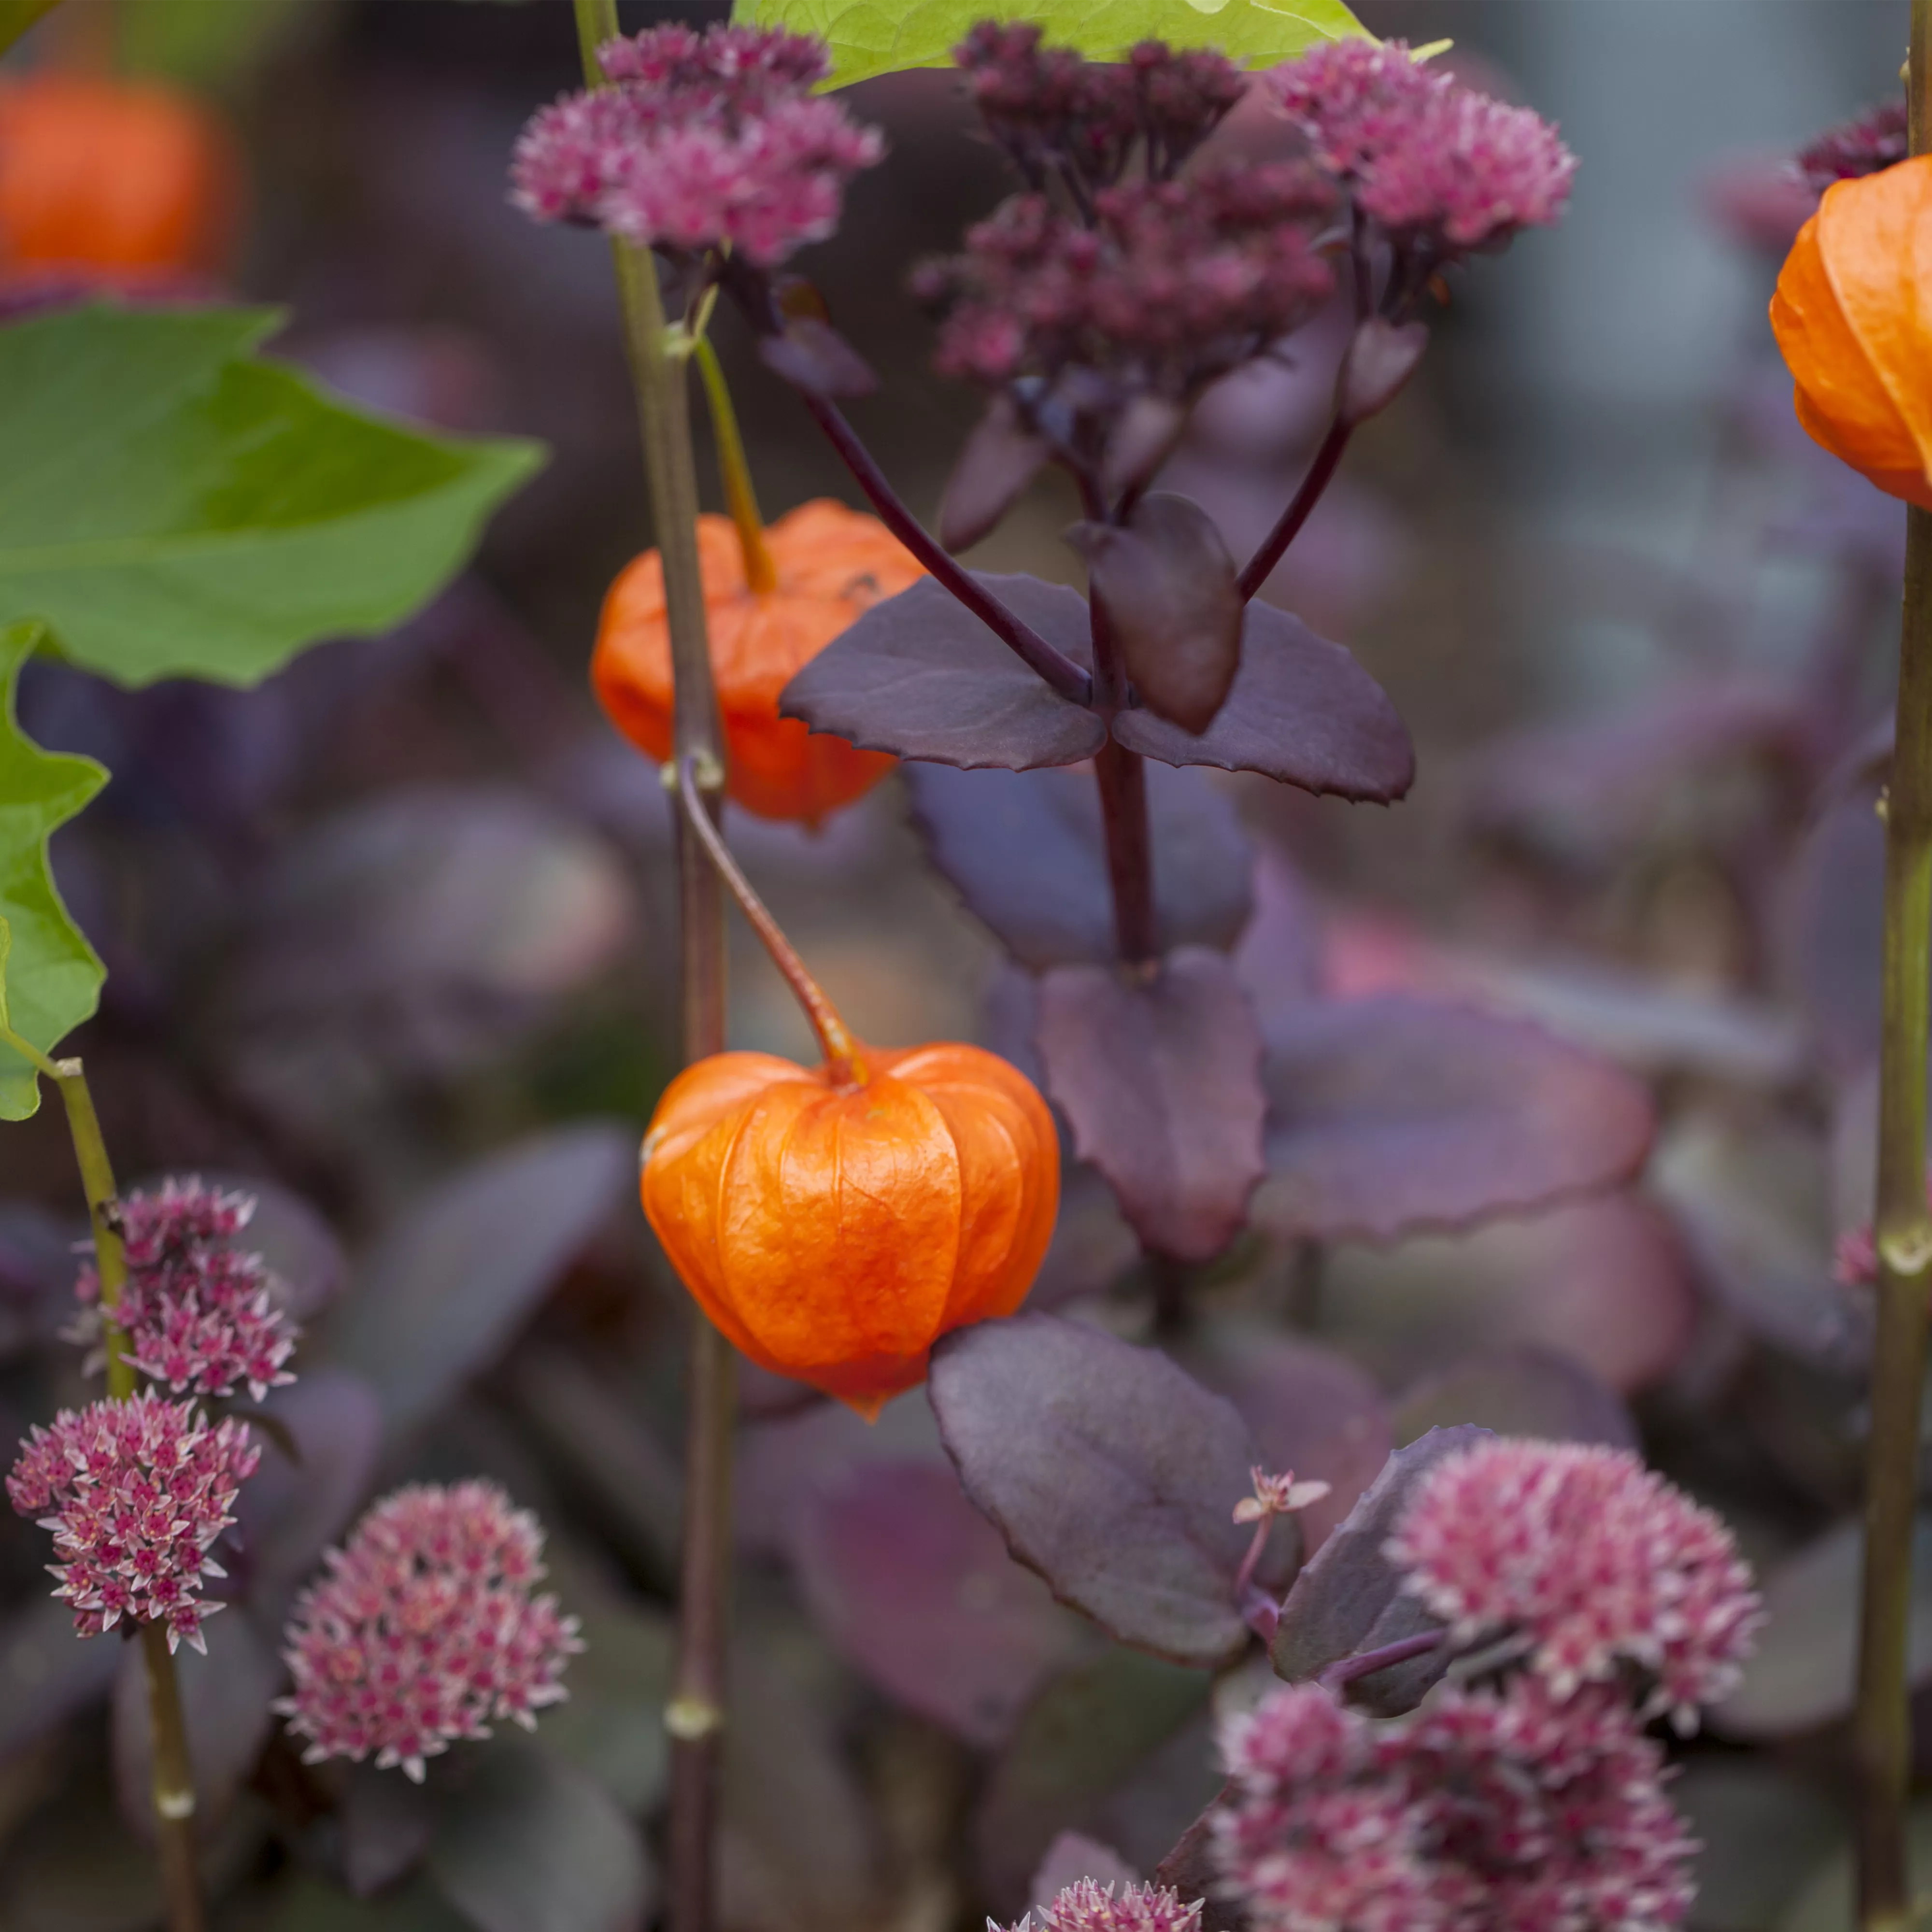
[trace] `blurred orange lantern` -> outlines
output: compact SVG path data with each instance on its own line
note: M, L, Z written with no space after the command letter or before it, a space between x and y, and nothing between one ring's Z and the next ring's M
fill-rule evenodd
M230 247L239 205L239 170L231 143L214 118L188 95L158 84L48 71L0 80L0 272L10 278L67 274L113 286L218 269Z
M1888 494L1932 510L1932 157L1921 157L1830 186L1790 249L1770 307L1772 327L1796 382L1799 422L1816 441Z
M910 587L925 572L877 519L822 499L795 508L762 532L776 581L766 592L750 587L738 528L725 516L700 515L698 534L715 678L727 739L730 797L759 817L814 823L864 794L895 762L778 715L778 698L792 676L874 603ZM667 758L672 746L672 674L662 566L656 550L640 554L616 580L604 602L592 663L592 682L602 707L624 735L653 759Z
M872 1417L887 1398L922 1381L932 1345L953 1328L1015 1311L1029 1288L1050 1241L1060 1184L1057 1136L1048 1108L1032 1084L1006 1061L970 1045L937 1044L884 1053L862 1049L813 1071L766 1054L728 1052L696 1063L672 1082L656 1110L644 1142L641 1192L646 1216L686 1286L720 1330L745 1354L767 1370L811 1383Z

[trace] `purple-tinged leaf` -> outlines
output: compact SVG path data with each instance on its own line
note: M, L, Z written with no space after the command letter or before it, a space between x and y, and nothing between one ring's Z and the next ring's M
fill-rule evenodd
M1044 440L1022 422L1010 399L997 396L968 438L949 478L939 514L938 533L941 544L951 553L962 551L981 541L999 524L1047 460L1049 448Z
M1012 1561L999 1534L966 1498L952 1469L941 1463L880 1463L856 1468L842 1486L808 1507L791 1540L806 1596L822 1629L847 1657L892 1699L975 1744L990 1747L1007 1736L1027 1700L1082 1640L1082 1628L1058 1606L1037 1577Z
M1204 1902L1199 1923L1201 1932L1248 1932L1249 1922L1244 1910L1220 1895L1220 1875L1212 1858L1209 1814L1228 1796L1232 1787L1224 1786L1214 1802L1190 1826L1155 1869L1154 1883L1177 1892L1184 1902L1201 1899Z
M1263 1175L1262 1130L1267 1103L1261 1080L1261 1034L1246 998L1223 956L1191 946L1168 956L1154 977L1141 980L1124 970L1085 965L1056 968L1041 980L1035 1038L1047 1076L1047 1092L1070 1120L1078 1154L1100 1168L1114 1190L1126 1218L1148 1248L1183 1261L1206 1261L1221 1252L1244 1226L1249 1198Z
M1216 1322L1192 1339L1182 1359L1192 1373L1238 1408L1255 1436L1266 1470L1330 1483L1330 1494L1298 1514L1305 1546L1310 1552L1321 1546L1382 1469L1395 1444L1387 1405L1374 1382L1348 1358L1316 1344L1294 1340L1249 1323Z
M1399 325L1372 315L1358 326L1345 358L1341 378L1339 412L1342 421L1352 427L1379 412L1394 400L1413 374L1426 348L1430 336L1426 324L1416 321Z
M1189 410L1161 396L1144 394L1131 399L1120 412L1106 446L1100 481L1102 495L1113 501L1144 487L1163 466L1190 423Z
M115 1681L120 1646L98 1639L83 1641L76 1637L69 1606L44 1594L35 1597L0 1623L0 1756L9 1757L74 1713L104 1698Z
M1027 1300L1031 1312L1048 1312L1066 1304L1105 1294L1140 1258L1140 1245L1123 1218L1110 1188L1093 1168L1073 1162L1064 1168L1059 1211L1051 1245Z
M1642 1168L1654 1125L1647 1091L1623 1071L1525 1022L1444 1003L1393 994L1357 1000L1316 1002L1276 1016L1266 1071L1273 1108L1268 1139L1269 1180L1256 1202L1256 1216L1276 1233L1306 1239L1385 1241L1424 1231L1456 1229L1622 1184Z
M1049 1845L1032 1880L1030 1906L1036 1912L1050 1907L1064 1889L1085 1880L1108 1887L1140 1884L1140 1874L1110 1847L1075 1831L1062 1831Z
M424 1788L366 1762L350 1766L336 1815L341 1834L343 1879L351 1895L364 1900L400 1883L419 1866L428 1850L436 1823L433 1799Z
M272 1640L244 1610L232 1607L210 1623L207 1656L183 1646L174 1660L194 1774L198 1826L206 1832L219 1828L254 1766L274 1725L271 1702L281 1688L286 1671ZM153 1773L147 1676L140 1646L116 1643L119 1664L112 1708L112 1756L116 1796L130 1830L146 1843L154 1841Z
M466 1764L464 1780L443 1796L427 1866L438 1891L482 1932L633 1932L644 1921L655 1888L648 1856L637 1832L593 1779L547 1752L539 1742L500 1737Z
M1839 1720L1850 1714L1854 1702L1863 1538L1862 1523L1854 1518L1840 1522L1769 1570L1762 1580L1767 1618L1735 1691L1708 1714L1712 1729L1728 1737L1754 1742L1793 1736ZM1914 1524L1908 1682L1915 1690L1932 1683L1932 1517L1921 1514Z
M914 765L902 774L930 860L1018 962L1035 970L1064 964L1112 962L1118 952L1098 793L1090 771L960 772L938 765ZM1154 766L1147 773L1156 908L1162 946L1202 945L1225 950L1236 942L1250 914L1252 851L1232 802L1199 773Z
M1467 1358L1414 1383L1394 1406L1394 1424L1397 1439L1406 1445L1438 1426L1473 1424L1502 1436L1636 1448L1640 1442L1634 1422L1622 1399L1589 1370L1571 1358L1544 1348L1523 1346Z
M1239 670L1226 702L1206 732L1196 736L1144 709L1120 712L1112 722L1113 736L1126 748L1166 763L1257 772L1312 792L1384 804L1403 796L1414 778L1414 754L1407 730L1385 693L1343 647L1322 639L1288 614L1256 601L1246 605Z
M1013 1555L1044 1578L1054 1594L1125 1642L1184 1664L1217 1665L1240 1651L1247 1634L1234 1605L1233 1582L1252 1535L1232 1520L1258 1454L1251 1434L1232 1406L1201 1387L1165 1355L1053 1316L1024 1315L955 1332L935 1349L929 1391L944 1441L971 1501L997 1525ZM1298 1539L1281 1534L1262 1564L1258 1581L1268 1588L1292 1574Z
M1794 994L1831 1070L1842 1077L1854 1073L1876 1055L1880 1033L1886 829L1876 814L1874 790L1862 787L1820 816L1808 830L1784 886L1778 926L1779 977Z
M1384 1550L1420 1478L1443 1456L1490 1437L1484 1429L1466 1426L1433 1430L1395 1454L1345 1520L1304 1568L1287 1596L1270 1652L1276 1673L1293 1682L1316 1678L1332 1664L1425 1632L1436 1623L1405 1591ZM1393 1715L1413 1707L1447 1667L1446 1654L1433 1652L1355 1680L1348 1688L1348 1699L1379 1715Z
M1241 658L1244 611L1234 562L1218 529L1199 506L1185 496L1157 490L1139 500L1125 526L1089 522L1073 526L1068 538L1088 563L1091 596L1105 616L1138 698L1154 714L1196 735L1207 730L1227 698Z
M374 1392L362 1377L348 1370L324 1365L305 1372L296 1383L274 1391L263 1408L287 1430L302 1454L299 1464L272 1451L264 1455L255 1476L242 1488L237 1504L236 1556L226 1562L245 1599L270 1624L278 1622L292 1594L317 1566L325 1548L346 1531L374 1478L382 1433L382 1412Z
M838 332L824 320L807 316L792 318L782 333L761 338L758 347L761 361L784 381L808 394L827 399L854 398L869 394L878 386L877 376L867 363Z
M1023 1714L1019 1727L991 1771L973 1823L972 1834L980 1876L990 1902L1003 1912L1016 1914L1027 1902L1034 1876L1054 1840L1064 1831L1094 1831L1106 1804L1152 1754L1198 1719L1207 1702L1211 1684L1204 1672L1179 1668L1115 1647L1051 1680Z
M387 1233L363 1264L356 1290L340 1306L327 1334L332 1356L363 1374L378 1393L392 1435L424 1422L470 1376L493 1361L634 1184L636 1151L632 1131L609 1124L585 1124L535 1133L462 1170L424 1195Z
M1317 996L1322 988L1324 937L1322 916L1310 887L1286 856L1271 846L1263 845L1252 874L1254 911L1233 952L1234 963L1265 1030L1279 1010L1298 1006ZM1152 765L1149 776L1167 768Z
M780 712L860 747L963 768L1019 770L1074 764L1092 755L1105 741L1106 729L1096 714L1061 696L934 579L925 577L904 592L874 605L793 678L780 698ZM985 588L1065 655L1084 664L1091 656L1087 605L1076 592L1028 576L982 576Z
M566 1678L568 1697L542 1715L539 1734L548 1750L592 1775L628 1816L643 1819L656 1809L668 1780L670 1742L662 1718L674 1687L675 1630L670 1616L615 1589L606 1576L604 1561L580 1561L574 1546L554 1539L546 1547L552 1575L547 1585L580 1624L584 1652L570 1660Z

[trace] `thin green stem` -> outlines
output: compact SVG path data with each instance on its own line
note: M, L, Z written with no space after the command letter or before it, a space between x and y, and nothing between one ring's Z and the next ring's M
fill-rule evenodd
M670 1932L712 1932L716 1918L716 1815L724 1725L735 1354L702 1314L694 1314L689 1370L678 1657L666 1723L673 1739L668 1898ZM665 592L674 688L674 753L708 779L703 806L714 824L722 806L725 770L723 738L712 673L696 532L698 500L684 355L673 352L651 253L614 239L613 253ZM680 814L678 836L683 1054L688 1063L722 1050L725 1034L724 894L690 818ZM574 0L587 83L605 84L596 50L619 35L614 0Z
M719 466L730 512L737 530L748 588L755 595L769 595L777 588L777 571L768 546L733 403L719 359L707 335L697 336L693 350L706 393Z
M1906 1831L1912 1752L1908 1650L1922 1408L1926 1369L1928 1288L1932 1288L1932 1212L1928 1212L1926 1167L1928 997L1932 970L1932 514L1909 508L1895 748L1886 808L1887 857L1877 1195L1874 1222L1880 1276L1868 1456L1861 1628L1853 1742L1860 1786L1857 1833L1858 1912L1863 1932L1903 1932L1912 1922ZM1909 76L1913 152L1924 152L1932 122L1932 0L1913 0Z

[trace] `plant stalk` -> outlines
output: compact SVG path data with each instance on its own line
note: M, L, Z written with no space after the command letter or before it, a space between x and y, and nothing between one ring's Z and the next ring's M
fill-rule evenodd
M1332 481L1349 442L1352 430L1338 411L1299 488L1275 525L1240 572L1237 584L1243 602L1252 601L1276 568Z
M734 1351L700 1312L693 1312L688 1379L679 1641L674 1689L664 1717L672 1740L667 1918L670 1932L711 1932L716 1920L717 1814L724 1733L735 1366ZM650 251L614 238L612 247L665 590L674 687L674 757L694 761L706 782L703 807L714 824L722 808L725 770L722 733L712 675L696 530L698 500L684 357L673 352ZM722 1050L725 1036L725 944L723 890L690 819L678 815L682 1052L687 1064ZM606 84L596 51L620 34L614 0L574 0L587 84Z
M1144 967L1158 960L1160 952L1158 922L1154 894L1150 824L1147 800L1144 759L1117 742L1111 734L1094 759L1114 917L1117 950L1122 962L1131 966ZM1090 599L1095 705L1108 723L1126 697L1118 652L1102 605Z
M1877 1194L1874 1222L1879 1275L1866 1489L1863 1581L1854 1742L1858 1778L1857 1904L1862 1932L1905 1932L1912 1919L1906 1834L1912 1750L1908 1643L1932 1244L1926 1171L1928 1008L1932 940L1932 513L1909 508L1894 756L1886 804L1886 876ZM1913 0L1909 70L1912 152L1924 152L1932 128L1932 0Z
M140 1626L151 1715L152 1784L158 1854L170 1932L202 1932L205 1924L195 1845L196 1795L188 1737L174 1663L164 1624L150 1621ZM9 1030L0 1028L0 1040L20 1052L54 1084L64 1106L89 1212L100 1288L107 1392L112 1400L129 1400L136 1392L136 1373L126 1357L124 1335L114 1318L126 1284L125 1251L112 1217L117 1186L82 1064L78 1058L50 1060Z
M720 471L729 508L739 537L747 586L754 595L767 596L777 589L777 572L768 546L732 399L718 358L707 336L698 336L693 350L706 396Z

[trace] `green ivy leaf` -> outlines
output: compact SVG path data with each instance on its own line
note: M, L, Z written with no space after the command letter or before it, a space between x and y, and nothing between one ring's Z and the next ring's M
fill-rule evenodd
M917 0L896 6L890 0L736 0L733 18L742 24L778 26L824 38L832 50L835 86L906 68L950 65L950 51L976 22L989 18L1037 22L1050 41L1075 47L1090 59L1118 60L1140 40L1156 38L1176 46L1216 48L1248 66L1265 66L1291 58L1319 43L1368 34L1340 0Z
M46 752L20 731L15 716L14 693L19 668L42 639L41 626L28 622L0 631L0 1018L35 1048L51 1054L69 1031L93 1014L105 975L101 962L68 914L54 885L47 857L47 836L82 809L106 782L108 773L92 759ZM0 1043L0 1121L25 1119L38 1108L40 1092L36 1073L16 1052Z
M319 638L382 631L416 610L461 565L492 510L542 460L530 442L430 437L331 401L299 373L250 353L280 320L273 311L230 309L135 311L96 306L20 322L0 334L0 624L38 619L47 625L52 647L72 662L132 686L178 674L250 684Z

